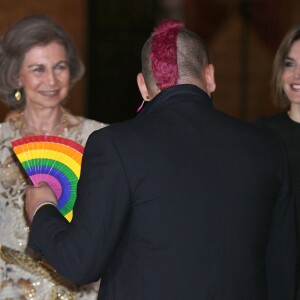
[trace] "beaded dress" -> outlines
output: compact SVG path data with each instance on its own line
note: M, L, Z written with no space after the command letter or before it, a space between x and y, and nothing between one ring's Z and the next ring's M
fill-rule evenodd
M76 287L67 282L56 273L51 267L41 260L35 259L25 253L28 238L29 228L24 211L24 195L25 187L28 182L28 178L24 173L22 168L12 150L11 141L15 140L22 137L21 133L24 121L24 117L20 115L5 122L0 124L0 244L2 245L0 253L0 300L23 300L27 299L42 300L56 300L60 299L69 300L73 299L92 300L97 299L99 283L92 284L80 287ZM84 145L90 133L96 130L106 126L106 124L102 123L79 116L80 121L78 125L70 128L65 128L63 136Z

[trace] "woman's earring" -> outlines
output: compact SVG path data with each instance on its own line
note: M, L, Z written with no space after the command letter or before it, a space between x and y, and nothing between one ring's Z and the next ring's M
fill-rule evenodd
M19 89L17 89L17 91L15 93L15 98L18 103L21 99L21 93Z

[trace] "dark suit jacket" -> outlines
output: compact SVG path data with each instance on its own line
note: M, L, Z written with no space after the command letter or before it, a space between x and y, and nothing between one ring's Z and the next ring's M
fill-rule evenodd
M44 206L36 213L31 228L29 246L42 255L64 276L79 284L95 281L102 277L99 300L262 300L269 299L288 300L293 299L295 282L296 244L294 205L289 198L289 182L286 156L281 144L271 133L246 122L234 119L216 110L207 94L194 85L179 85L167 89L154 98L135 119L110 126L95 132L90 136L84 153L81 177L78 186L78 196L74 209L74 219L69 225L53 206Z

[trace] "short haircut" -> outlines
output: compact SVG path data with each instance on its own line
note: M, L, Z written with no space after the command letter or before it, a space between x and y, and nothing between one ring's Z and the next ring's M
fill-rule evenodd
M170 86L178 84L178 80L183 81L186 79L197 81L202 80L202 76L204 68L210 61L208 52L202 40L198 35L183 27L181 22L172 20L168 20L161 23L154 31L149 39L145 43L142 52L142 71L147 88L151 90L155 88L155 86L159 87L161 90Z
M285 65L285 61L289 53L292 46L295 41L300 40L300 25L296 25L291 28L286 34L281 43L276 53L273 64L272 88L273 92L273 100L274 104L278 106L283 108L287 108L290 106L290 102L288 98L283 89L282 79L282 75L284 70Z
M84 65L77 51L71 38L66 32L58 23L46 16L42 15L32 15L24 18L15 23L1 38L0 43L0 96L2 101L12 107L17 108L24 107L25 103L25 95L22 95L21 101L16 101L14 97L15 91L19 88L17 78L26 53L35 46L42 45L47 45L52 42L56 42L62 45L65 49L70 69L70 87L81 78L85 70Z

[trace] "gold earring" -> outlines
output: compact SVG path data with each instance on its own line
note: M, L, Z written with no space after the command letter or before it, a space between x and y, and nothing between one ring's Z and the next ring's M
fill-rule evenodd
M21 99L21 94L19 89L17 89L17 91L15 93L15 98L17 102L18 100L18 103Z

